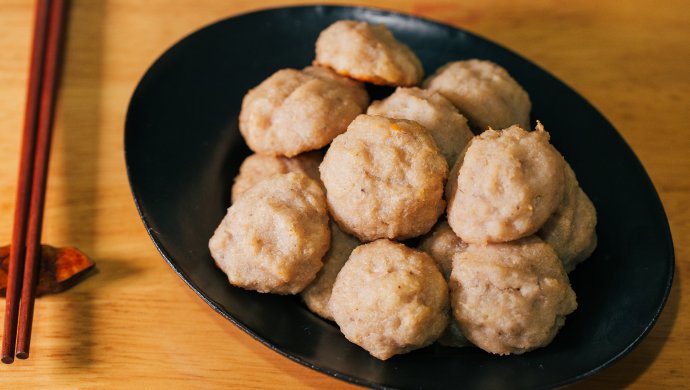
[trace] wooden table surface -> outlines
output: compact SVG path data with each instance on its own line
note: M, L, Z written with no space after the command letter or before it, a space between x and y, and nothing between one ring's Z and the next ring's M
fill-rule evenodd
M37 300L31 359L0 367L0 388L175 388L348 388L353 386L298 365L265 347L215 313L174 274L155 249L139 219L128 186L123 151L123 127L128 101L141 75L160 54L183 36L216 20L255 9L292 3L287 1L211 0L124 0L100 1L76 0L71 6L65 66L60 96L50 173L43 241L59 246L75 245L87 253L97 262L97 272L74 289ZM383 0L359 3L408 12L462 27L513 49L556 75L584 96L610 120L638 155L658 190L668 216L675 243L676 274L668 304L652 331L633 352L611 367L574 387L607 389L628 386L642 389L690 386L690 305L685 298L690 272L690 102L690 4L686 1L619 1L437 0L428 2L408 0ZM26 91L33 12L32 0L0 0L0 242L10 242L21 128Z

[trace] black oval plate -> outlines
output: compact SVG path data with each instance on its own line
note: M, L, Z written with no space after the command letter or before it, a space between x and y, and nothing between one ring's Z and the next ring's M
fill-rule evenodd
M140 82L130 102L125 128L125 152L130 184L140 215L155 245L176 273L215 310L270 348L302 364L356 384L379 387L428 388L456 387L473 388L495 388L554 387L579 380L604 368L631 350L648 332L662 310L672 282L674 266L673 245L663 207L643 167L613 127L590 104L553 76L508 50L462 30L412 16L365 8L312 6L264 10L235 17L207 26L178 42L154 63ZM385 24L419 55L428 74L448 61L470 58L490 59L505 67L528 90L533 102L533 119L540 119L552 135L552 142L567 158L599 212L599 246L591 258L570 275L580 308L567 318L567 323L550 346L519 356L497 357L474 348L453 349L436 345L382 362L346 340L334 325L310 313L297 297L260 294L231 287L208 253L207 242L228 207L230 186L241 162L249 152L238 131L238 115L244 93L281 67L303 68L313 60L315 40L321 30L338 19L356 19Z

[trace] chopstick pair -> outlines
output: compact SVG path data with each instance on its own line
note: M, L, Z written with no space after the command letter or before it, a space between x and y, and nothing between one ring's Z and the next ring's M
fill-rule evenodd
M60 61L62 40L68 0L37 0L35 16L29 79L16 200L12 239L10 251L1 362L8 364L14 361L16 346L16 358L28 359L35 297L35 288L38 276L41 253L41 235L47 173Z

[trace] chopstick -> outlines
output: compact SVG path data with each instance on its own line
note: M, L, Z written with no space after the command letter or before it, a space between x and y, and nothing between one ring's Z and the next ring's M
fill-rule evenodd
M67 0L53 0L50 11L46 59L41 97L36 148L36 157L34 168L27 235L26 256L18 323L17 357L21 359L28 359L34 307L36 285L41 255L41 237L47 175L54 116L55 100L57 90L61 48L65 17Z
M16 339L16 330L24 262L26 231L26 222L28 214L33 168L33 160L37 127L39 106L38 102L40 93L47 36L48 5L39 0L36 6L29 80L25 113L18 183L16 197L12 239L10 249L10 255L8 269L8 282L6 292L6 301L2 347L2 363L12 363L14 359L14 351Z
M6 304L1 362L8 364L14 361L16 341L17 358L28 359L35 297L35 291L41 252L40 244L49 155L52 132L59 65L65 15L67 7L67 0L37 0L34 32L25 118L12 239L8 271L8 282L6 294Z

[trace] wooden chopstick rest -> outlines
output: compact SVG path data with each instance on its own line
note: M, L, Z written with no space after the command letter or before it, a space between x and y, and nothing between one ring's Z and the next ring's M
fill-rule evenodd
M36 296L39 296L58 293L68 289L76 284L90 274L89 272L96 264L77 248L71 247L58 248L47 245L41 245L41 255L40 268L38 280L36 287ZM0 296L4 296L6 292L9 255L9 246L0 247Z

